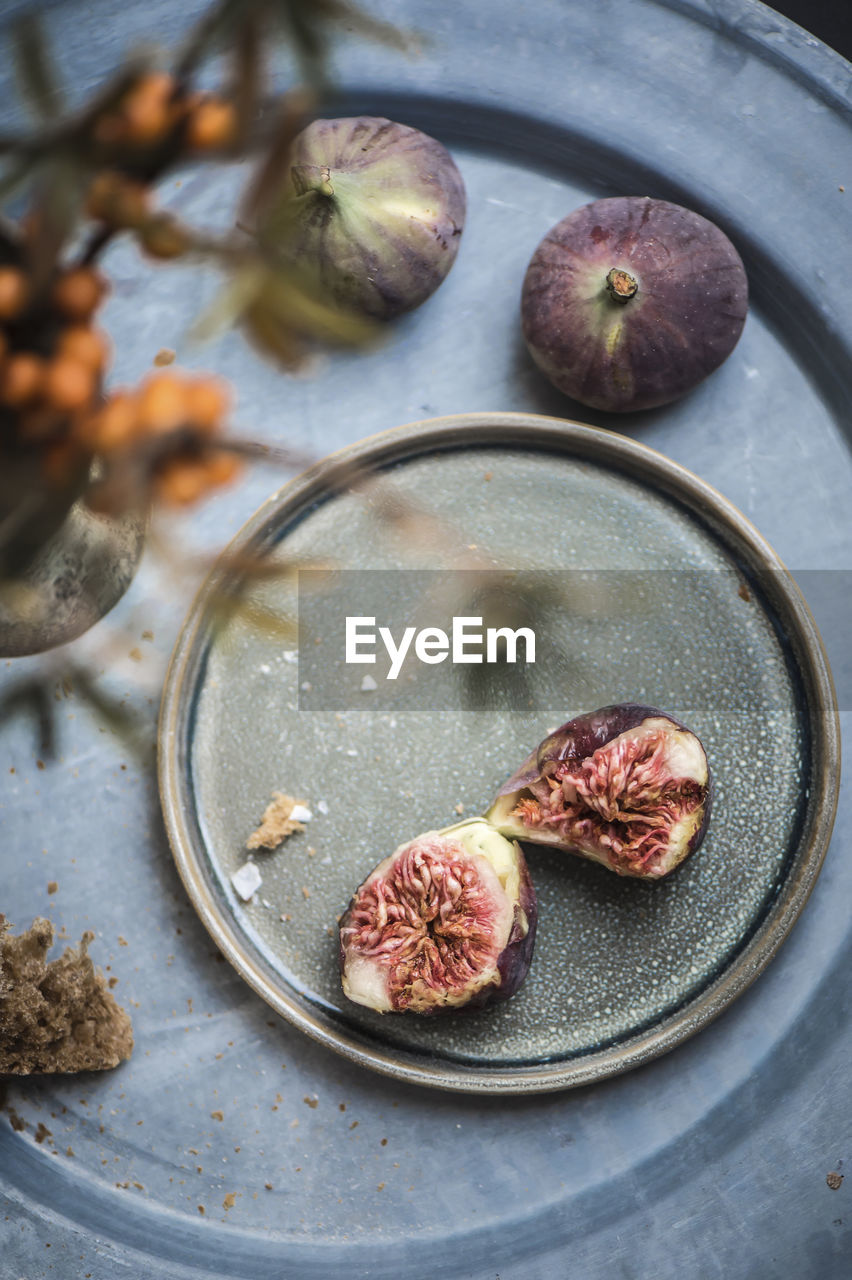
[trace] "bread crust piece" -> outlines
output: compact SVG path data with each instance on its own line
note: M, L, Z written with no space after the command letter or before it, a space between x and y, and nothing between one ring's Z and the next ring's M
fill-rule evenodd
M87 951L94 934L85 932L78 948L69 947L53 961L46 960L55 935L52 923L43 917L35 920L30 929L17 936L10 935L8 922L0 915L0 1074L58 1073L108 1069L129 1058L134 1044L129 1015L114 1001L102 973L96 971Z

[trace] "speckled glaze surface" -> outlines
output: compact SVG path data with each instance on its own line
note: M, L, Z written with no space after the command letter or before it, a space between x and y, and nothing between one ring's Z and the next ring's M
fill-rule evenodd
M824 855L837 798L838 731L832 688L820 641L792 579L743 517L711 490L657 454L608 432L530 414L470 414L407 427L356 446L290 485L260 509L225 554L265 553L282 565L327 565L338 570L512 570L518 591L533 578L539 585L538 644L523 703L470 710L465 667L435 671L436 712L411 705L405 686L356 692L364 671L325 644L322 657L338 670L340 704L315 711L301 706L299 652L277 630L257 627L258 608L293 626L300 606L294 574L247 587L252 613L222 623L215 601L234 582L215 572L190 613L171 666L161 717L161 786L167 825L180 872L198 911L224 954L277 1011L345 1055L402 1078L459 1090L530 1091L563 1087L623 1070L680 1042L731 1001L768 961L805 899ZM617 701L650 701L688 723L704 741L714 776L714 811L701 851L663 883L636 883L566 855L527 845L541 909L535 956L525 986L506 1006L470 1015L428 1019L372 1014L343 998L337 970L336 918L372 866L414 835L484 811L499 786L551 727L580 711ZM245 842L276 789L306 799L315 814L309 829L272 852L252 855L264 882L247 905L234 891L229 878L246 860ZM407 520L384 520L390 501L410 513ZM356 487L340 479L354 466L363 477ZM406 575L387 572L388 592Z

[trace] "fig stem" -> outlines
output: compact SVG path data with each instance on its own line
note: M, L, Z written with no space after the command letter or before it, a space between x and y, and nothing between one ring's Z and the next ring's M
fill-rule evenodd
M328 166L310 165L293 165L291 171L293 182L298 195L304 195L312 191L327 197L334 196L334 188L330 178L330 170Z
M612 267L606 277L606 287L608 292L613 299L624 304L638 292L638 280L623 269Z

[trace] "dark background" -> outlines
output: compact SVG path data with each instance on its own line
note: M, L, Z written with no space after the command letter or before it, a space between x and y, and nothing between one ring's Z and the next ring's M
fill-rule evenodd
M769 6L790 19L852 61L852 0L777 0Z

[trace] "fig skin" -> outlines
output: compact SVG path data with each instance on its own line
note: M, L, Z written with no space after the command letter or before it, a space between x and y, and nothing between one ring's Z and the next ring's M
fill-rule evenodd
M700 846L706 833L712 802L712 777L704 748L696 735L673 716L643 704L622 703L576 717L547 737L501 789L485 817L506 837L549 845L597 862L623 876L657 880L669 874ZM573 788L572 799L564 801L566 820L560 832L558 821L541 821L548 812L558 819L565 787ZM550 787L552 779L559 802L546 812L541 802L542 791ZM655 769L662 787L654 791Z
M536 364L559 390L590 407L613 412L637 411L666 404L690 391L724 362L738 342L748 310L748 283L741 258L727 236L707 218L675 204L646 197L617 197L598 200L569 214L548 232L533 254L522 285L521 314L524 339Z
M512 997L524 981L532 958L537 922L537 899L521 847L502 837L482 818L423 834L401 846L375 868L355 892L340 922L339 963L344 994L351 1000L381 1013L413 1013L427 1016L452 1012L469 1012ZM442 892L447 870L464 887L453 895ZM426 910L419 895L422 884L438 887ZM400 877L413 892L399 892Z
M438 141L416 129L377 116L315 120L294 140L287 192L275 211L284 257L316 277L324 298L343 308L384 322L421 305L441 284L455 261L467 211L464 182L449 152Z

